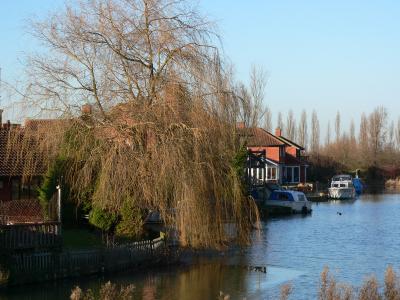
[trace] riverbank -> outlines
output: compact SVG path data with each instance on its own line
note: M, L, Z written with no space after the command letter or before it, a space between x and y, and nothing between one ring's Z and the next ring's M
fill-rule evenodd
M334 275L330 272L329 268L324 268L321 274L319 286L315 287L318 291L318 298L321 300L351 300L355 299L364 300L397 300L400 296L400 284L398 281L398 276L391 266L386 269L384 279L383 290L374 274L367 278L358 288L346 283L338 282ZM135 295L135 286L131 284L118 286L110 282L101 285L100 291L94 291L90 289L84 291L78 286L71 291L70 299L75 300L91 300L97 299L101 300L118 299L134 299ZM291 284L287 283L280 286L280 300L286 300L292 297L296 297L297 291L293 289ZM230 299L230 294L220 291L218 295L215 295L214 299L225 300Z
M7 275L2 277L0 288L1 287L5 288L11 286L58 280L73 277L88 276L96 274L110 273L117 272L129 269L134 269L148 267L155 265L171 263L176 258L171 254L174 252L169 251L164 239L158 237L157 239L126 244L112 248L84 250L70 250L47 252L18 253L6 254L3 255L3 265L1 274Z
M0 293L0 300L23 300L68 299L74 286L78 286L83 290L91 289L98 292L100 286L110 281L118 286L131 284L135 286L135 299L151 298L162 300L176 300L189 299L194 300L217 299L220 290L230 295L232 299L279 299L281 286L291 282L293 293L289 299L303 300L318 299L318 289L321 271L328 265L338 282L345 282L358 288L367 275L376 274L378 282L383 283L385 270L389 264L397 271L400 266L400 259L398 252L400 245L397 238L400 233L398 218L400 214L400 194L381 194L375 195L363 194L356 201L333 201L314 203L312 215L297 215L277 217L262 220L260 232L254 232L251 245L242 249L230 249L223 252L206 255L202 253L190 255L181 263L166 266L156 265L149 268L136 269L113 273L103 273L91 276L77 277L51 282L31 285L27 288L11 287L4 293ZM267 272L263 273L250 270L243 266L267 266ZM179 262L186 257L186 253L181 253Z

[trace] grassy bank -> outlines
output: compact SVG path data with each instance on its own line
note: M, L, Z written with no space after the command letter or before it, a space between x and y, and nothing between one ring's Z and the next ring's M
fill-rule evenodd
M103 246L101 234L95 231L87 229L79 228L75 228L71 229L63 229L63 244L64 248L68 250L77 249L84 249L104 247Z

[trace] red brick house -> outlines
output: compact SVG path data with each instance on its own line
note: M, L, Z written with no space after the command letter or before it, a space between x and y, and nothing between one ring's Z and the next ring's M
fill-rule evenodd
M265 156L264 160L266 165L265 170L257 169L251 170L251 176L267 182L273 182L281 184L294 184L305 183L307 180L307 170L308 164L303 154L305 149L301 146L290 140L282 136L281 129L277 128L275 132L275 135L261 128L245 128L239 124L240 134L244 139L248 150L255 152L264 152Z
M23 141L26 130L38 130L38 125L42 120L30 120L25 122L25 127L18 124L12 124L8 122L4 124L0 123L0 203L7 202L13 200L32 200L37 198L37 189L43 174L47 171L43 164L36 146L34 142L25 140ZM21 146L23 143L25 143L23 147ZM48 131L49 126L46 126Z

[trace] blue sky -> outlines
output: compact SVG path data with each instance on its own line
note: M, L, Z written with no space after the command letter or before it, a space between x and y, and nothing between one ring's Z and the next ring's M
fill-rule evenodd
M286 113L290 108L299 116L302 109L309 111L316 109L319 114L322 128L329 118L333 120L337 109L341 112L344 126L348 125L352 117L357 124L362 111L369 113L376 105L384 105L389 109L392 118L397 119L400 109L400 7L400 1L365 1L346 0L327 1L251 0L246 1L204 0L198 2L203 11L218 23L223 41L225 53L236 67L237 78L246 81L248 72L252 64L263 67L269 75L266 102L275 114L279 111ZM23 54L35 48L35 43L26 33L26 19L33 15L42 16L50 10L62 6L63 0L42 0L38 1L26 0L1 0L0 5L0 65L3 69L3 79L11 81L18 77L21 70L18 60Z

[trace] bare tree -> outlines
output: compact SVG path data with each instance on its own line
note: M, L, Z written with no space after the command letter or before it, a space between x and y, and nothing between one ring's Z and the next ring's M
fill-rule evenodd
M307 136L308 138L307 125L307 114L305 110L303 110L301 115L300 122L298 126L298 139L297 139L300 144L301 145L305 148L307 148L307 143L308 141Z
M395 148L396 143L395 130L395 125L393 119L390 123L388 130L387 140L386 143L387 148L391 153Z
M369 141L373 162L375 165L377 162L378 154L382 149L385 142L386 136L386 126L388 114L386 108L381 106L374 109L374 111L370 114L368 123L369 127L368 134L369 132Z
M71 113L77 110L83 102L91 102L96 106L102 119L106 119L106 110L117 103L131 101L140 102L147 105L162 101L163 85L174 82L184 85L197 86L197 78L201 73L200 67L206 63L214 64L216 49L210 42L213 38L210 23L194 10L186 10L184 1L113 0L115 1L82 1L78 9L67 6L65 11L53 15L51 19L33 24L35 36L51 49L48 53L30 57L31 78L34 78L30 93L36 96L36 102L42 100L42 109L55 110Z
M368 159L369 153L369 144L368 123L368 119L365 114L364 112L361 116L359 132L359 145L361 157L361 161L365 163Z
M286 127L286 134L287 138L291 140L295 140L296 128L296 121L294 117L292 109L291 111L290 109L287 116Z
M327 146L330 145L331 141L331 125L329 120L328 119L327 129L325 142L325 146L326 144Z
M264 126L263 126L266 131L271 132L273 130L272 125L272 113L269 107L267 106L265 111L264 122Z
M240 100L242 104L241 115L240 121L244 122L248 127L261 127L263 123L267 110L267 106L264 105L265 88L267 83L267 79L266 74L264 70L253 65L250 72L250 87L248 88L242 83L239 84L236 90L236 95Z
M339 142L341 134L341 118L340 113L338 110L335 118L335 128L336 142Z
M397 121L396 134L395 132L396 137L397 149L400 149L400 116Z
M283 121L283 117L281 112L278 113L277 122L277 127L281 129L282 133L283 133L285 129L284 126L285 128Z
M317 114L315 110L313 110L311 122L311 141L310 145L311 151L312 153L317 154L319 151L319 146L320 140L319 142L320 136L320 127L318 118Z
M355 124L353 119L352 118L350 125L349 136L350 134L350 139L354 139L355 141Z
M264 103L265 94L265 90L267 82L267 76L265 71L260 67L253 65L250 72L250 90L253 101L253 118L252 122L253 126L261 127L261 123L265 116L265 111L266 113L267 108Z

